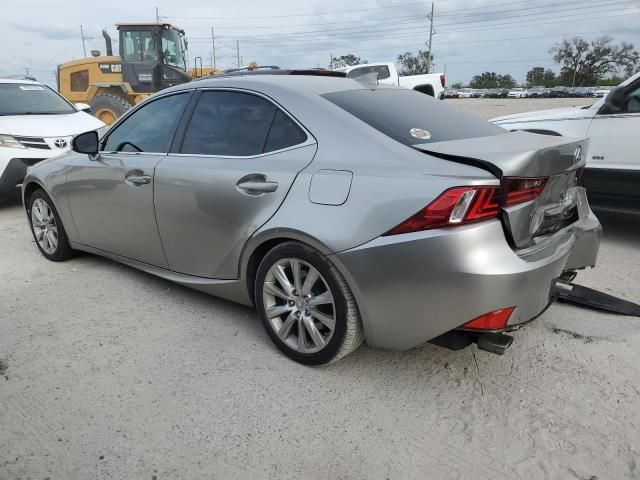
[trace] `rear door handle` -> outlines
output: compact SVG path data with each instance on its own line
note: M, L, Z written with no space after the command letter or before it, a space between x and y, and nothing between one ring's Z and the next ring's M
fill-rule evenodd
M239 180L236 186L241 192L250 195L257 196L266 193L271 193L276 191L278 187L278 182L267 181L266 176L259 174L254 174L252 175L246 176Z
M151 181L151 177L148 175L130 175L125 178L126 182L135 186L139 186L145 184L149 184Z

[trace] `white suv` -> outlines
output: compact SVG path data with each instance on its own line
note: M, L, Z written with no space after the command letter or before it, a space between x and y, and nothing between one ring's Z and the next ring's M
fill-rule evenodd
M49 87L36 81L26 80L0 79L0 195L11 191L22 182L28 167L42 160L56 156L70 149L70 144L73 136L87 131L101 129L105 124L87 113L89 106L81 104L73 105Z

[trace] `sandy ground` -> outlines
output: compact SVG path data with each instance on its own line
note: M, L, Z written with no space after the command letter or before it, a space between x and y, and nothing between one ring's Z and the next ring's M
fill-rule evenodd
M515 334L514 346L501 358L473 347L455 353L430 345L401 354L363 348L328 368L306 368L285 359L271 344L253 311L170 283L104 259L86 255L65 263L48 263L37 251L16 197L0 200L0 372L0 480L297 478L322 479L640 479L640 320L556 304L529 327ZM640 220L609 216L601 218L605 231L598 268L581 274L577 282L640 302ZM526 109L556 106L567 102L500 100L463 100L451 102L485 117Z

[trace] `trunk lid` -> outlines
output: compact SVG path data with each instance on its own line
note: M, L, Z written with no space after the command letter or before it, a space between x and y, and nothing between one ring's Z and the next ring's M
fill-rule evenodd
M507 134L414 145L416 149L428 154L451 161L476 166L489 171L502 181L502 217L506 235L517 249L526 249L537 243L544 237L549 237L559 230L577 221L580 217L580 196L578 192L578 173L585 163L589 140L572 138L541 135L527 132L518 131ZM515 178L546 178L544 188L536 199L513 205L506 205L505 200L509 180Z

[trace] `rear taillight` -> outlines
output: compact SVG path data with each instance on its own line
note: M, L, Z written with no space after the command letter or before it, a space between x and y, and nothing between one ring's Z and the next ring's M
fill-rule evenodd
M387 232L384 236L413 232L464 224L480 220L497 217L500 209L499 201L500 187L456 187L447 190L426 207L399 225Z
M504 183L506 188L505 205L509 206L525 202L536 199L540 194L546 185L547 179L546 177L533 178L517 177L507 177Z
M441 74L440 77L441 85L443 88L445 87L446 79L444 74Z
M447 190L426 207L405 221L384 234L385 236L465 224L482 220L498 217L502 206L511 206L536 199L543 190L547 182L547 178L505 177L504 182L506 195L503 195L503 189L499 187L455 187Z
M509 319L515 308L514 306L493 311L478 317L464 324L459 328L473 330L497 330L505 328Z

